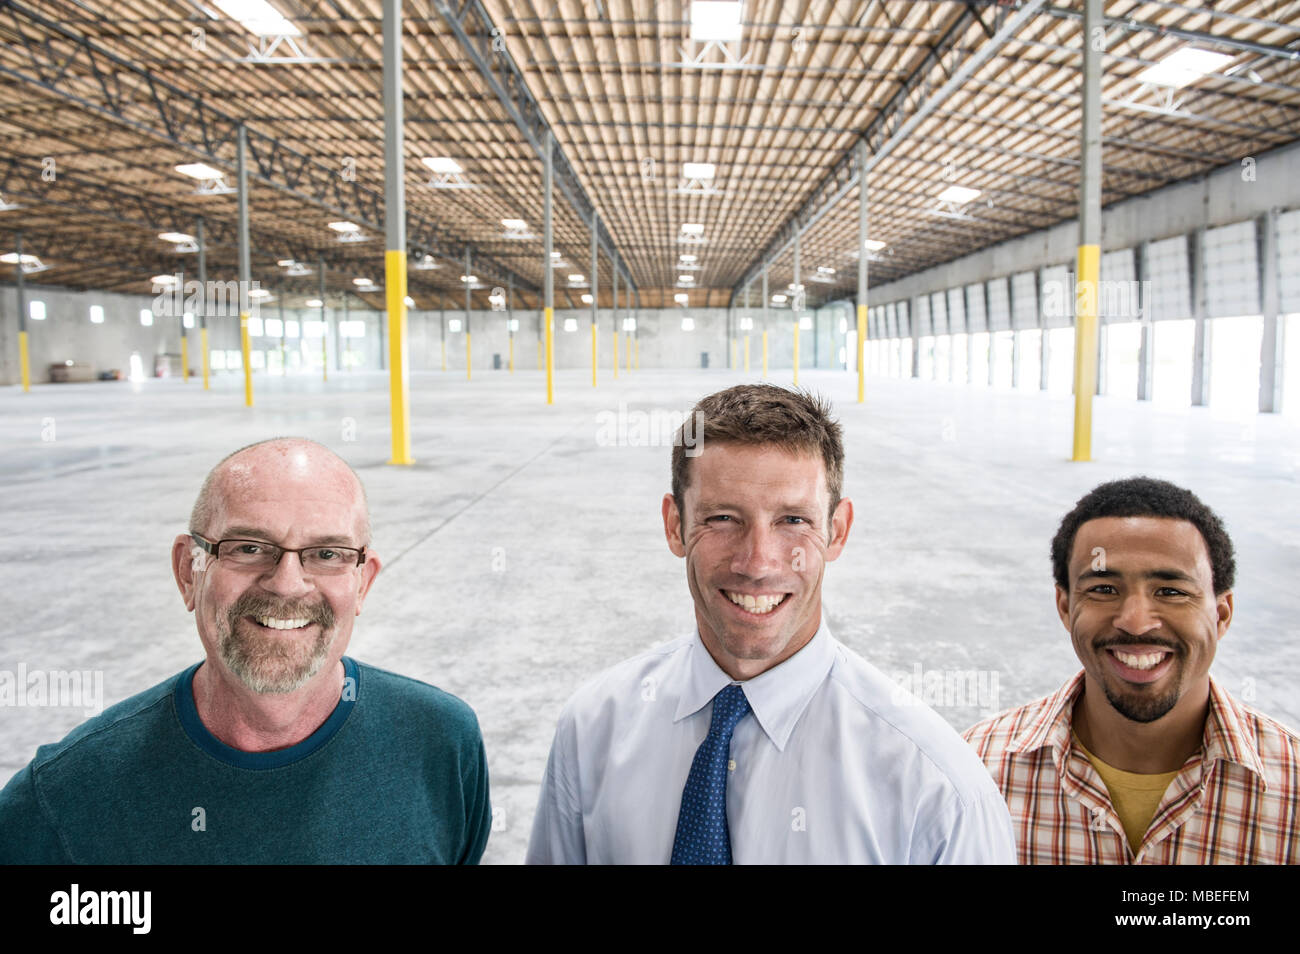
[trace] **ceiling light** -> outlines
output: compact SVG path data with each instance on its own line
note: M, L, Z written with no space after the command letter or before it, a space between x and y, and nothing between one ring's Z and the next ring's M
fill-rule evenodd
M959 204L966 204L980 195L980 190L970 188L957 185L950 185L938 197L938 201Z
M683 176L688 179L695 180L710 180L715 178L716 168L715 164L711 163L705 163L687 162L683 164Z
M1233 55L1189 47L1185 47L1166 57L1158 63L1139 72L1134 79L1140 82L1178 88L1188 85L1208 74L1217 72L1233 60Z
M692 254L680 253L679 256L679 261L682 263L692 263L697 261L697 256Z
M688 284L694 282L694 277L690 275L678 275L678 284Z
M328 223L328 227L341 233L355 233L360 231L360 226L349 221L335 221Z
M213 0L216 6L255 35L272 37L301 36L299 29L265 0Z
M704 229L704 225L699 223L685 223L681 225L681 232L690 235L699 235L703 233Z
M771 295L771 301L775 304L783 304L788 300L786 295L780 293Z
M357 277L352 280L354 285L363 286L370 286L374 284L371 279L364 277Z
M817 269L818 273L832 275L836 273L836 269L832 267L828 266L818 266Z
M431 254L426 254L411 267L415 270L430 270L442 267L435 262Z
M159 233L159 239L168 242L178 244L195 242L195 237L186 233L172 232Z
M502 219L501 222L503 226L510 230L517 231L523 230L527 227L525 221L521 219Z
M427 166L432 171L436 173L450 175L457 175L463 172L463 169L459 163L450 157L422 157L421 162Z
M878 251L882 249L886 246L886 243L878 240L868 239L863 242L864 247L869 251Z
M207 181L221 179L225 173L213 167L202 163L188 163L175 166L175 171L195 179Z
M277 265L281 267L291 267L296 264L295 259L285 259L277 261ZM159 236L162 237L166 236Z
M404 296L404 304L408 307L414 307L415 303L414 299L409 296Z
M308 299L305 304L306 307L311 307L315 308L324 306L324 302L320 299Z
M594 301L592 294L581 294L581 301L585 304L592 304Z
M677 304L686 305L689 301L689 295L685 293L678 293L674 295L674 300Z
M690 9L690 40L698 42L728 42L740 40L743 35L742 14L744 5L738 0L693 0Z
M586 276L579 273L573 273L568 275L569 282L573 284L581 284L585 282Z
M478 282L478 277L473 275L461 275L460 278L461 281L468 284L474 284Z
M163 286L172 286L178 283L176 276L168 274L154 275L150 280L152 284Z

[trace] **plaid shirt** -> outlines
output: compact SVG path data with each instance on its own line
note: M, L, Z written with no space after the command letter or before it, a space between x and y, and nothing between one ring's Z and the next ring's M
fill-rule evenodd
M1009 803L1021 864L1300 864L1300 737L1272 718L1237 702L1210 678L1210 706L1201 749L1187 760L1164 795L1136 854L1132 851L1102 779L1070 735L1074 703L1084 689L1082 670L1055 694L975 724L963 734L984 761Z

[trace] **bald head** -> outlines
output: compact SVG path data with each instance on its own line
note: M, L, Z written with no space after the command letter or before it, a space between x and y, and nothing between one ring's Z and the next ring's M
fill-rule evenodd
M358 546L370 546L370 521L364 489L358 476L344 460L324 445L304 438L281 437L262 441L238 449L221 460L206 476L194 505L190 520L190 531L211 538L214 521L218 519L226 500L262 497L273 491L280 492L294 484L309 485L331 492L331 497L351 499L357 514L356 532Z

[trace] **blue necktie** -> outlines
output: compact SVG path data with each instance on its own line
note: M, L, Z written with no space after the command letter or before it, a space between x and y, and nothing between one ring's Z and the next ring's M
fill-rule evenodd
M672 864L704 865L709 864L727 865L732 863L726 808L726 788L731 737L736 724L751 710L741 686L732 684L720 691L713 699L712 719L708 735L697 749L683 793L671 859Z

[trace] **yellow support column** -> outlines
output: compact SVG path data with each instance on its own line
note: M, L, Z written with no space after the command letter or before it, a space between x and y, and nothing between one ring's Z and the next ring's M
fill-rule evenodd
M182 332L181 339L181 350L182 378L184 382L188 381L189 374L188 369L188 345L187 336Z
M858 402L862 404L865 400L865 342L867 330L867 306L860 303L857 307L857 356L858 378Z
M466 342L467 380L470 380L472 376L472 355L471 334L467 328L466 335Z
M248 328L249 314L241 311L240 320L241 350L244 378L245 404L249 407L254 405L253 385L251 371L251 342Z
M762 377L765 379L768 373L768 358L769 354L768 343L768 333L766 330L762 332Z
M210 389L210 366L209 357L208 334L207 328L205 327L200 330L200 338L201 360L203 386L204 390Z
M592 383L593 387L597 387L597 367L598 361L597 338L597 324L593 321L591 325L592 374Z
M744 370L747 375L750 370L750 336L746 335L744 338L744 347L743 351L744 355Z
M28 343L28 333L25 331L19 331L19 338L20 373L23 391L30 392L30 373Z
M1073 461L1087 461L1091 460L1092 402L1097 385L1097 359L1098 337L1097 319L1099 268L1100 254L1098 245L1079 245L1077 261L1075 372L1075 406L1073 452Z
M548 306L544 310L546 346L546 371L547 393L547 405L554 404L553 389L554 365L554 347L553 308Z
M798 387L798 378L800 357L799 354L799 334L800 330L797 318L794 323L793 356L793 382L794 386Z
M618 378L619 364L619 334L616 330L614 334L613 345L613 375L616 380Z
M390 383L391 435L392 455L389 463L395 465L410 465L414 463L411 446L409 395L407 372L407 316L405 300L407 291L406 252L389 248L385 253L386 286Z

